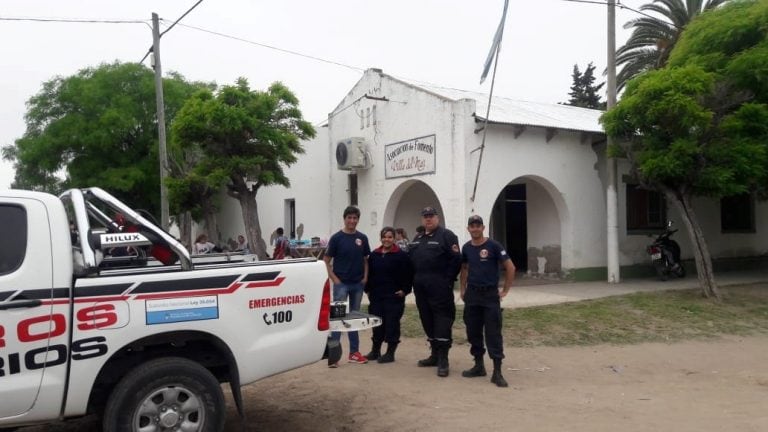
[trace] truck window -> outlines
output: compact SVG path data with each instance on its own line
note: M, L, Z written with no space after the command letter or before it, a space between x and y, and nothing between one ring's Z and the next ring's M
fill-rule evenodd
M0 275L8 274L14 271L20 267L26 254L27 240L27 224L26 211L22 207L14 205L0 204L0 237L3 245L0 249Z

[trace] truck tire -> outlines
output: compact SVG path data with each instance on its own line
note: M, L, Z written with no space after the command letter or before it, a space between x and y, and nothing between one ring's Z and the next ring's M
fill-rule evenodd
M167 357L149 361L138 366L125 375L120 381L110 395L103 416L103 428L104 432L163 431L175 431L220 432L223 428L226 414L224 397L218 380L206 369L196 362L187 359L175 357Z

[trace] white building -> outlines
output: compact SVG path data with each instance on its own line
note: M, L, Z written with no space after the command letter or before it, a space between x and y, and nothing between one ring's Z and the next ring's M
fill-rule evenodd
M505 245L518 268L535 272L559 273L579 278L605 278L606 259L605 137L598 119L602 112L563 105L522 102L494 96L474 201L473 196L487 107L487 95L414 84L394 78L371 68L333 110L314 140L304 143L306 153L287 172L292 187L267 187L258 192L260 222L266 238L279 225L295 237L298 226L303 225L303 238L327 238L342 226L342 209L356 200L362 214L358 228L369 236L372 246L378 244L378 231L384 226L404 227L411 237L420 221L419 209L430 204L439 210L443 225L453 230L462 241L468 240L465 223L470 213L483 216L491 236ZM696 206L714 259L763 256L768 253L768 228L756 222L768 219L768 205L745 198L725 207L713 200L698 200ZM649 233L660 231L667 219L678 219L658 195L627 184L627 166L620 164L619 195L619 238L621 271L631 274L633 265L651 270L645 250ZM225 238L242 232L239 206L229 199L220 220ZM684 228L675 237L681 245L684 259L692 257Z

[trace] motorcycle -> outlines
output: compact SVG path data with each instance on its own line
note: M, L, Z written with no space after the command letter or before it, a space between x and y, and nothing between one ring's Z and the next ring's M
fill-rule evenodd
M665 281L671 276L684 278L686 273L684 267L680 262L680 247L677 242L669 238L679 230L671 228L673 223L669 221L664 232L658 235L652 244L647 247L647 253L649 254L657 274L660 280Z

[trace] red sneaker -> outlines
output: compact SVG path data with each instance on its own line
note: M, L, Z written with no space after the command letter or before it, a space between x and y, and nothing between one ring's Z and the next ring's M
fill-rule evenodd
M347 360L351 363L355 363L364 364L368 362L368 359L359 352L354 352L349 355L349 360Z

